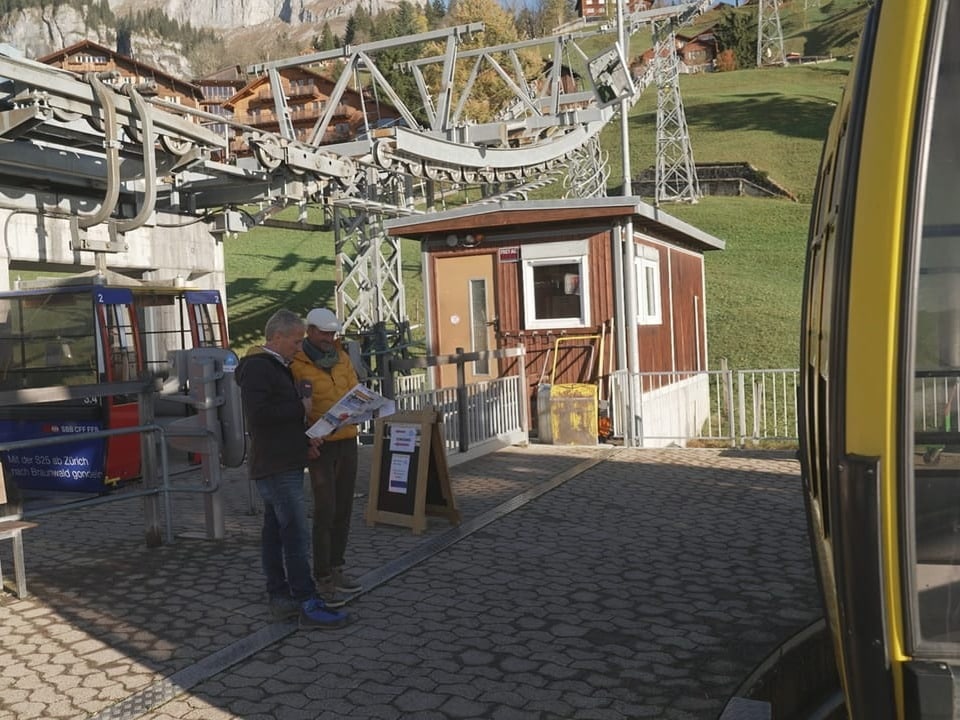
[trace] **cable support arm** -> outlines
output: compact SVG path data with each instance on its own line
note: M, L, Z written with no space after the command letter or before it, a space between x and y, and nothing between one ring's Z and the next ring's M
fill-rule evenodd
M15 91L6 98L11 103L32 102L35 93L39 91L43 93L50 108L58 115L92 117L98 114L96 108L99 102L90 83L80 80L73 74L41 63L0 55L0 77L11 79ZM226 148L226 141L220 136L187 119L171 113L155 113L153 118L155 130L160 139L168 137L178 140L185 140L211 148L222 149ZM131 98L111 91L112 103L119 123L126 126L138 120ZM179 111L187 111L186 107L176 106Z
M381 50L444 39L466 37L484 30L484 23L476 22L412 35L360 44L355 46L348 45L340 48L264 63L248 66L247 73L260 74L271 68L276 69L304 66L323 62L329 60L348 58L360 52L369 54Z
M117 227L118 232L126 232L142 226L149 218L154 211L156 198L156 175L155 140L153 128L153 122L146 104L141 95L135 90L131 84L127 83L122 86L122 91L130 97L137 112L140 117L140 137L142 146L144 174L144 198L140 208L133 219L117 221Z
M113 93L109 92L102 81L93 73L88 73L87 79L103 114L104 145L106 161L106 179L107 187L105 196L98 210L89 215L80 215L78 219L79 228L85 229L101 223L108 219L114 210L119 197L120 174L119 167L119 142L117 138L117 123L116 112L113 102Z

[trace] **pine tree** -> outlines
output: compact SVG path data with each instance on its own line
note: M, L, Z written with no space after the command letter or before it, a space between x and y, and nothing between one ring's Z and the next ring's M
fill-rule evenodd
M421 46L414 44L405 44L379 51L376 58L377 66L387 79L391 87L401 98L410 110L424 122L426 117L420 104L420 95L412 74L399 69L399 64L415 59L420 56ZM394 38L422 33L428 29L428 22L425 10L407 0L401 0L395 9L380 14L377 18L374 40Z
M355 14L351 14L347 21L344 36L344 44L349 45L354 44L357 33L357 23Z
M756 31L751 26L751 20L747 13L736 11L726 8L714 29L719 51L731 50L739 67L750 67L755 61L755 51L757 39Z
M319 36L314 38L313 44L313 48L319 51L330 50L337 47L338 43L332 31L328 22L324 22Z

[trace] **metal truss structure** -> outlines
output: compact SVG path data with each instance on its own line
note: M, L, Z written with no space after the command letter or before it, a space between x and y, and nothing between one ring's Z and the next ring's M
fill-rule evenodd
M779 0L759 0L758 7L757 67L774 66L787 66L786 56L784 51L782 30L779 13Z
M504 197L523 198L532 190L566 177L568 185L583 193L590 182L594 193L599 192L603 170L584 166L585 147L596 148L599 131L613 117L614 109L599 106L593 86L585 90L564 90L563 70L585 76L588 59L575 41L598 34L594 31L467 50L458 47L477 27L467 25L452 32L440 31L283 60L257 68L274 77L282 68L338 60L345 68L327 106L332 109L339 101L350 77L365 72L402 115L403 125L378 130L373 141L323 146L330 151L362 159L365 175L349 188L334 188L325 201L334 208L338 271L337 304L347 327L357 335L384 336L384 327L401 327L406 318L399 242L382 231L384 219L423 211L421 204L475 187L481 201ZM403 66L414 78L419 95L418 113L406 105L376 66L377 50L439 40L445 45L443 54L412 61ZM498 78L506 99L493 118L482 122L469 120L467 106L483 74ZM541 58L544 54L567 61L550 63L531 72L531 57ZM331 118L324 115L314 127L312 141L323 136ZM456 74L458 67L468 70L465 82ZM455 94L455 76L464 84ZM583 171L587 180L575 179ZM533 84L530 75L540 75Z
M632 15L630 21L632 28L645 21L650 24L654 43L653 62L647 73L657 84L657 104L655 182L655 202L680 201L697 202L700 196L700 189L679 85L680 61L677 51L676 31L709 8L713 0L698 0L684 5L639 12ZM640 86L646 86L650 81L646 75Z
M656 140L657 152L655 171L655 197L657 202L685 200L691 202L697 202L700 196L699 184L686 119L679 87L679 60L676 50L675 30L671 27L665 31L657 34L654 55L655 70L658 92Z
M620 98L637 99L625 67L602 67L601 78L577 41L612 31L609 27L491 47L463 49L468 40L483 29L482 22L280 60L248 69L268 74L280 129L273 133L152 97L130 84L116 86L117 78L90 74L83 77L32 61L0 46L0 184L73 198L73 247L102 255L123 249L124 234L146 223L154 211L181 214L188 221L220 219L220 229L235 230L242 206L320 205L333 221L338 264L337 303L352 333L406 321L399 245L381 230L384 218L423 211L452 193L476 192L483 199L520 196L564 177L568 195L601 195L607 176L598 141L599 132L616 113ZM398 110L404 123L392 128L369 130L360 140L319 145L348 86L374 88ZM308 137L297 137L281 81L283 68L310 67L328 75L341 72L324 110ZM438 54L401 65L413 78L419 95L412 107L399 96L377 63L380 52L414 44L437 48ZM502 102L489 117L471 117L470 100L475 92L489 92L491 78L498 79ZM226 139L206 127L225 124L243 136L250 153L231 162L217 161L227 147ZM701 1L648 13L681 21L710 2ZM87 230L106 225L109 241L91 237ZM569 86L570 77L591 78L587 89ZM637 28L652 23L652 16L631 18Z

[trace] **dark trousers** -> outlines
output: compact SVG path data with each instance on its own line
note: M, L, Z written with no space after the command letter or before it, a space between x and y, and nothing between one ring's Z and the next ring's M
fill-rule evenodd
M329 576L333 568L344 566L344 558L350 526L358 462L358 446L356 438L345 440L324 442L319 449L320 457L308 463L314 505L312 535L313 545L313 563L314 577L319 579Z

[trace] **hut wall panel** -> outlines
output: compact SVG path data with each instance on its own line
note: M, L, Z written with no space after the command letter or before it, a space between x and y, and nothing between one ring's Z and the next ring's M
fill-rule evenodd
M704 341L705 318L704 314L702 276L702 257L678 251L671 251L671 280L673 287L673 308L676 368L682 371L694 371L706 368Z

